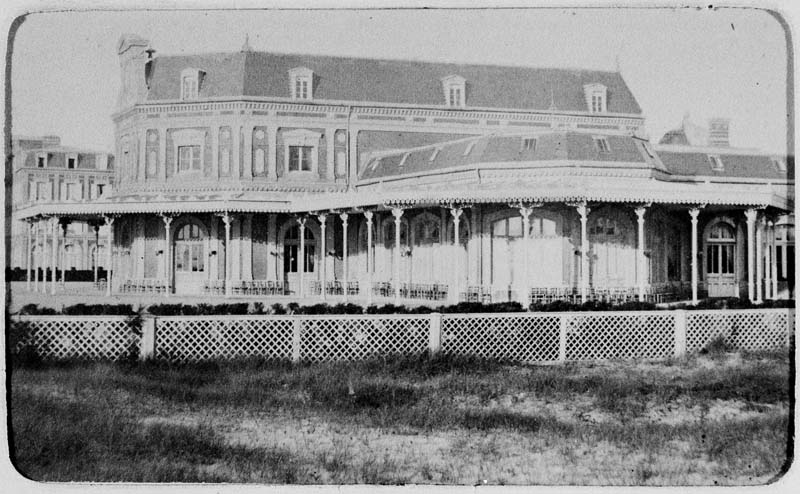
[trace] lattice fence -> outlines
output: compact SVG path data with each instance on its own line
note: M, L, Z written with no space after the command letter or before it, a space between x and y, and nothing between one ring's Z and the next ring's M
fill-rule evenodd
M526 362L546 361L556 361L559 357L560 316L556 314L477 314L451 315L442 316L441 331L441 347L443 353L457 355L468 355Z
M132 331L126 317L122 316L19 316L12 320L12 330L23 336L14 350L19 351L25 344L34 347L42 358L50 360L77 359L102 360L116 360L129 355L138 349L140 337Z
M13 335L25 335L13 350L19 351L26 344L34 346L45 359L119 359L140 349L139 355L177 362L255 358L274 360L335 361L362 359L377 355L418 354L430 349L453 355L466 355L524 362L544 362L642 358L659 359L683 353L695 353L721 335L731 347L749 350L763 350L788 347L793 326L793 309L760 309L754 310L467 314L395 315L178 316L146 318L141 337L124 316L18 316L11 319Z
M183 316L159 318L156 333L156 358L179 362L190 362L219 359L260 358L269 360L288 359L292 358L293 324L293 317L269 316Z
M669 312L651 312L583 313L564 314L567 319L566 352L566 360L595 360L637 358L653 359L665 358L673 355L675 346L675 315Z
M788 346L788 333L794 329L790 327L790 310L766 310L756 309L754 310L720 311L687 311L687 352L694 352L700 350L717 337L722 336L727 343L735 348L750 350L762 350L775 349Z
M406 354L418 354L427 350L430 327L430 317L425 315L415 316L395 316L387 315L373 316L348 315L344 316L307 316L302 318L299 356L301 360L318 361L355 360L377 355Z

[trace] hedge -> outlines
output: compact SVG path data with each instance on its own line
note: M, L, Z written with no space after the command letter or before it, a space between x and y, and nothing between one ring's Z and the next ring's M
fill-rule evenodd
M158 316L188 315L303 314L313 315L330 314L428 314L433 312L446 313L485 313L524 312L522 305L516 302L506 302L487 304L464 302L457 304L434 307L422 306L411 307L400 305L387 304L381 306L371 305L365 308L352 303L331 305L322 303L304 306L292 302L285 306L278 303L266 307L260 302L246 303L200 304L158 304L147 307L147 313ZM633 311L681 309L692 310L709 310L768 308L795 308L795 300L768 300L760 304L754 304L746 300L731 298L729 299L705 299L695 306L690 304L678 304L668 308L660 307L648 302L629 302L617 305L613 305L606 302L590 301L584 304L575 304L563 301L557 301L547 304L533 304L527 309L533 312ZM130 304L78 304L66 307L60 310L29 304L20 308L19 315L132 315L137 313Z
M66 282L94 282L94 270L84 270L70 269L65 271L65 277ZM6 269L6 281L11 282L24 282L27 278L27 274L26 269L18 268ZM47 273L46 279L51 279L51 270L39 269L39 280L45 279L45 270ZM107 273L103 268L98 268L98 279L106 279ZM56 269L56 280L60 281L62 277L62 270ZM31 269L31 280L35 280L35 269Z

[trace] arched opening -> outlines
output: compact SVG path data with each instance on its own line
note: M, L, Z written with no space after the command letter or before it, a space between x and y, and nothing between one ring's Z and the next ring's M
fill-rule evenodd
M382 224L382 237L383 247L382 278L386 280L394 280L395 274L395 250L396 246L395 235L395 220L392 216L385 218ZM400 238L400 272L401 280L395 280L395 282L408 282L410 274L408 231L409 227L408 223L405 219L401 219Z
M705 270L708 293L708 297L733 297L738 296L738 292L736 280L736 237L734 227L728 223L720 221L709 226L706 237Z
M521 281L522 272L514 267L521 266L524 253L523 240L523 226L522 217L517 214L493 221L490 226L491 236L491 284L499 286L510 286Z
M414 219L412 229L412 242L413 246L411 251L412 263L411 281L418 283L432 283L440 281L438 272L442 261L440 248L441 240L440 219L429 213L423 213Z

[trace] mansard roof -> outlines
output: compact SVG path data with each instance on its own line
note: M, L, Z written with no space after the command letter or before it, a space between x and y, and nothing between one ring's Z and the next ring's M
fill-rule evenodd
M200 98L228 97L267 97L290 98L289 70L299 67L307 67L314 72L314 100L384 103L407 105L444 105L441 79L455 73L466 79L467 107L541 111L588 112L583 85L597 83L608 87L607 108L609 113L640 115L642 110L619 72L588 70L443 63L292 54L280 54L248 51L235 53L158 56L150 62L148 101L179 99L180 95L180 72L188 67L198 68L206 73L200 89Z
M686 146L666 146L662 145L656 147L658 155L669 172L675 175L698 177L755 178L763 179L794 180L793 160L786 160L786 157L780 157L757 152L753 150L738 150L734 148L702 148ZM709 160L710 155L719 157L723 165L723 169L718 171L712 170ZM774 162L775 158L787 161L786 171L779 171Z
M537 133L514 135L493 135L469 138L407 150L400 150L376 156L367 161L359 176L360 181L378 180L382 178L483 164L520 162L535 168L538 161L542 166L553 167L593 167L604 168L615 167L649 169L654 168L663 171L663 167L657 159L649 157L644 148L644 141L635 137L622 135L594 135L586 132L564 131L541 132ZM608 151L600 151L595 138L605 139L608 145ZM527 148L525 144L525 139L535 139L536 143Z

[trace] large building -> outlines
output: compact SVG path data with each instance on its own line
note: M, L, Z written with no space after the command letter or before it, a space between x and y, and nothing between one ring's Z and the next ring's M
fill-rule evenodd
M38 217L34 221L29 217L21 218L17 212L38 204L84 203L95 200L112 191L113 157L107 153L63 146L58 136L13 136L12 141L12 192L11 250L7 265L12 268L43 267L53 250L52 233ZM93 228L100 223L73 222L60 224L59 229L57 266L72 270L91 270L96 266L102 268L105 257L98 254L98 243L101 254L107 239L106 230ZM29 229L31 233L31 243L27 244Z
M756 300L789 296L793 288L793 163L784 157L726 148L728 121L714 122L712 148L670 141L656 147L642 137L645 116L619 72L472 65L279 54L252 51L246 43L240 52L158 57L145 39L125 34L118 44L122 86L114 119L116 142L115 191L88 203L37 204L24 209L26 219L104 220L115 247L108 253L113 272L109 291L163 291L176 293L331 295L462 300L643 299L659 301L677 297L744 296Z

